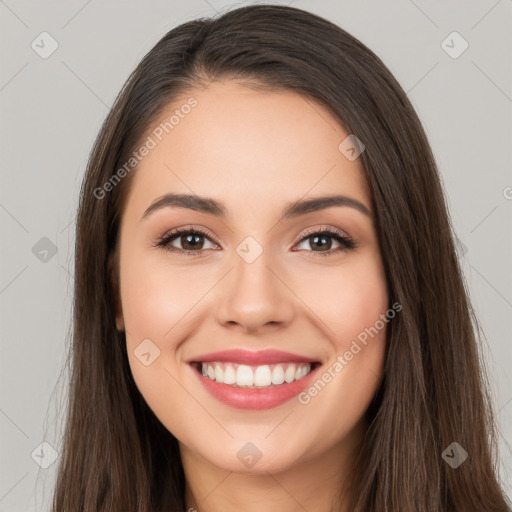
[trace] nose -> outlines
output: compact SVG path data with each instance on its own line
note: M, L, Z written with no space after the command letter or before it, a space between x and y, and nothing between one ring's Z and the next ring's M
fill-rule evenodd
M294 301L297 300L287 284L284 273L275 267L264 252L252 263L248 263L238 256L234 257L234 268L223 280L217 290L217 306L216 313L218 321L225 327L234 328L253 334L270 329L279 329L291 322L295 313Z

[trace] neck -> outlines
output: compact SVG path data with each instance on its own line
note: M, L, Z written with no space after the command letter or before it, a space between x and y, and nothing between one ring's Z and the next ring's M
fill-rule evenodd
M221 469L180 443L180 451L186 479L185 501L187 512L223 512L242 509L246 512L295 512L299 510L314 510L318 512L351 512L354 497L351 493L350 477L353 475L354 463L360 448L360 443L364 434L362 422L350 434L327 451L307 460L301 460L286 470L275 473L267 471L258 474L238 473Z

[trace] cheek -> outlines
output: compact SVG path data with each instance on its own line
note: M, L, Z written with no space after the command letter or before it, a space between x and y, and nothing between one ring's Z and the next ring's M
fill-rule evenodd
M317 450L333 445L346 436L362 418L377 390L384 368L387 327L388 322L382 320L388 310L388 298L384 276L376 265L374 273L370 272L351 268L349 273L330 280L331 300L326 300L323 309L319 309L322 314L322 319L331 329L323 331L329 338L332 350L329 359L315 381L298 397L303 411L302 417L304 425L312 431L314 436L320 440ZM332 425L327 430L324 425Z
M310 274L306 281L302 281L302 296L307 305L316 313L324 325L326 335L336 347L336 353L343 352L358 335L375 324L388 308L388 297L386 281L380 258L371 254L364 258L359 257L347 262L334 269L314 275Z
M187 322L194 317L188 312L201 294L190 282L190 274L155 263L154 259L138 252L136 248L126 248L125 257L121 264L121 294L123 314L125 325L128 357L133 376L139 389L150 406L169 401L169 396L174 396L174 406L185 398L173 378L176 374L176 345L185 329L191 329Z
M312 296L322 321L329 327L323 330L331 343L332 350L329 360L315 382L299 397L299 401L310 413L306 421L317 421L312 418L324 418L326 423L331 422L339 426L327 435L329 442L333 442L346 433L364 413L376 391L383 371L387 331L387 325L395 315L387 315L389 305L386 280L380 258L375 255L370 255L366 258L360 258L354 264L342 266L335 272L331 272L327 279L318 283ZM344 417L343 423L336 420L342 410Z
M180 330L182 322L193 305L204 293L205 284L198 280L191 277L191 272L183 267L170 267L147 256L138 258L135 252L126 259L122 274L122 295L123 313L128 329L133 336L170 340L176 330Z
M332 414L334 410L323 410L324 407L328 409L334 404L341 404L351 421L362 414L376 391L383 370L388 322L392 320L387 315L389 304L386 279L379 254L368 252L364 257L354 258L334 271L309 278L303 289L303 296L321 320L325 337L330 340L331 350L326 367L319 377L321 381L308 390L301 403L312 403L319 416Z
M126 345L131 372L137 387L149 407L168 429L179 438L185 435L182 419L174 413L190 407L190 397L179 383L183 379L176 361L176 353L183 332L191 327L187 320L193 319L193 315L187 314L195 301L189 297L195 293L186 284L185 275L168 269L165 273L161 268L144 264L137 266L126 264L125 269L122 298L123 302L123 311L126 327Z

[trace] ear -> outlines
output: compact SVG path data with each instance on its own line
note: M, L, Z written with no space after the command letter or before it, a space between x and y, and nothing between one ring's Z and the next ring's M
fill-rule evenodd
M108 273L112 289L112 293L114 300L116 329L121 332L125 330L120 293L119 267L117 255L117 251L113 251L108 258Z

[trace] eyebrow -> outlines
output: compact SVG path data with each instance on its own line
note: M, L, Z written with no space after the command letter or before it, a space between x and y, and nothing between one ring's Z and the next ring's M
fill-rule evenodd
M228 212L223 204L211 198L187 194L179 194L169 193L159 198L147 208L142 217L141 221L152 213L160 209L168 207L183 208L208 214L223 218L227 217ZM353 198L342 195L333 195L329 196L298 200L288 204L285 208L281 215L280 221L300 216L311 212L318 211L333 207L349 207L357 210L372 219L372 213L364 204Z

